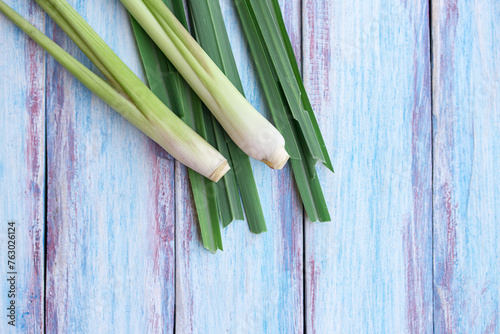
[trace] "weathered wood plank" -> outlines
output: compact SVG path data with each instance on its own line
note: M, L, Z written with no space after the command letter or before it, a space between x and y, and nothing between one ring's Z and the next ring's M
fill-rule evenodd
M90 92L52 59L47 58L47 141L48 149L47 278L47 300L46 309L47 333L108 333L173 332L175 258L174 253L175 217L174 188L174 162L166 153ZM126 11L118 1L74 1L69 1L86 20L136 73L142 73L141 65ZM59 44L90 66L90 64L62 32L51 23L50 34Z
M316 111L336 171L334 175L322 169L320 174L334 222L319 224L305 223L306 255L306 333L432 333L431 123L428 1L327 1L305 0L303 8L303 51L305 83Z
M434 321L436 333L499 333L500 265L499 255L500 233L500 178L498 165L500 153L500 2L492 0L474 2L459 0L448 1L434 0L432 10L433 52L434 70L433 74L434 158L434 297Z
M303 259L302 209L288 168L282 171L272 171L260 162L252 162L269 232L259 235L251 235L245 222L235 222L223 231L224 251L214 255L203 249L184 168L178 168L176 179L177 198L176 251L177 262L176 273L176 331L180 333L303 333ZM265 111L266 107L261 95L232 1L225 0L221 2L227 27L247 97L258 110ZM300 1L282 1L287 23L292 35L295 46L300 50Z
M42 333L44 314L43 308L44 292L44 233L45 161L45 59L43 51L13 24L0 13L0 44L2 48L0 55L0 187L0 271L1 275L0 294L0 304L2 308L0 326L0 333ZM45 22L43 13L31 2L6 1L5 2L43 31ZM8 221L15 221L15 269L9 268L7 261L8 249ZM16 314L15 328L8 324L8 308L11 300L15 300ZM10 284L7 280L7 272L17 272L15 286L15 297L9 298Z

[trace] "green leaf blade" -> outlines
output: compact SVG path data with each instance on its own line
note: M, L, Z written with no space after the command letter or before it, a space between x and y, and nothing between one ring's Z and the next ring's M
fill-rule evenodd
M305 91L301 92L298 82L302 82L287 33L285 39L277 27L284 29L284 23L272 15L278 15L266 5L268 0L235 0L236 7L254 60L264 95L266 99L276 126L285 138L287 150L290 154L292 169L296 184L306 212L311 221L330 221L330 216L324 195L314 166L318 160L323 161L327 167L331 165L327 152L321 148L324 143L315 118L306 112L303 107L297 112L297 106L304 107L303 102L307 107L308 99L304 101ZM315 149L311 149L311 142L315 143ZM266 14L265 8L270 9ZM253 9L258 7L259 11ZM288 44L283 41L288 40Z
M303 82L293 48L283 18L280 6L278 0L271 0L274 11L273 14L278 24L279 30L286 49L289 61L291 65L298 85L301 93L302 102L305 109L308 113L317 140L323 153L324 164L330 171L334 172L333 166L322 135L315 115Z

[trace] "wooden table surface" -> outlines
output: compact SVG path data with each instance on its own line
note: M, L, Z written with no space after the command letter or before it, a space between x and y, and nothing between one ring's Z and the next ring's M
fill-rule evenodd
M0 267L1 333L284 333L500 333L500 172L500 2L496 0L368 0L281 0L281 4L303 76L337 173L318 167L333 222L313 224L306 219L289 168L275 172L258 162L252 162L269 232L252 236L245 222L235 222L223 231L224 251L213 255L202 247L185 168L85 88L4 17L0 15ZM68 0L139 76L144 77L127 14L118 0ZM231 0L220 1L247 97L263 114L267 112ZM32 0L5 1L85 64L92 65ZM16 327L8 326L7 221L16 221Z

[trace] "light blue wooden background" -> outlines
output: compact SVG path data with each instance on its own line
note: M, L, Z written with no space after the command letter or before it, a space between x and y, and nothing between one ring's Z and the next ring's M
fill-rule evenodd
M251 235L245 222L234 222L223 233L225 251L213 255L202 248L185 169L85 88L0 15L0 267L1 333L145 333L387 333L499 333L500 273L500 167L500 3L496 0L414 0L353 0L281 0L281 5L304 78L337 173L333 174L319 168L333 223L309 223L305 217L288 168L275 172L254 161L253 166L269 229L264 235ZM134 71L144 77L126 12L117 0L69 0L84 17ZM220 0L247 97L262 113L267 113L231 0ZM17 221L18 305L16 329L10 328L6 320L6 221ZM5 1L87 65L92 65L31 0Z

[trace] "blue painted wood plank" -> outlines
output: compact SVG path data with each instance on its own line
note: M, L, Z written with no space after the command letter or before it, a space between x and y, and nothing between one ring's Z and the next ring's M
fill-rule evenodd
M332 174L321 167L319 172L332 216L333 223L305 223L306 309L306 333L432 333L432 265L431 170L431 103L428 1L327 1L305 0L303 7L303 50L305 84L309 93L337 173Z
M172 333L175 298L174 282L175 268L174 246L175 228L174 162L165 152L89 91L52 59L47 58L47 146L48 150L47 281L46 327L48 333L142 333ZM143 78L141 65L127 13L119 1L69 1L97 32L126 63ZM89 62L53 23L49 21L47 29L54 40L90 67Z
M0 304L2 308L0 326L0 333L42 333L43 329L44 308L43 304L44 296L43 288L44 280L44 239L45 155L45 73L44 52L0 13L0 44L2 48L0 55L0 214ZM36 26L43 31L45 21L42 12L31 2L6 1L7 4L26 17ZM8 251L8 221L15 221L15 269L10 268L7 261ZM15 327L8 324L12 319L7 317L11 300L15 301ZM6 272L17 272L15 283L15 296L11 295L11 285Z
M213 255L202 247L201 241L184 168L179 167L176 171L177 207L176 240L176 331L180 333L303 333L303 233L303 212L288 167L281 171L273 171L260 162L252 161L254 172L269 232L258 235L251 234L245 222L235 222L223 231L224 251ZM266 112L266 105L259 91L258 82L238 20L232 0L222 0L221 5L247 98L259 111ZM281 1L288 26L292 33L294 44L300 51L300 1Z
M459 0L448 1L435 0L432 9L433 53L434 69L433 73L434 159L434 297L434 321L436 333L499 333L500 299L500 226L500 177L499 173L500 141L500 2L493 0L474 2Z

